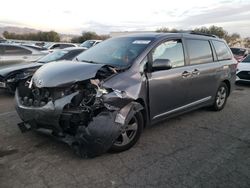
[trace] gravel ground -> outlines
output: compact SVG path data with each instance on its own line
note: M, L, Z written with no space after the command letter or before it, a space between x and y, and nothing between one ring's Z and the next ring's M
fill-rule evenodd
M16 187L20 188L39 187L152 187L188 187L192 188L199 187L223 187L227 188L234 187L250 187L250 85L241 85L236 88L230 97L224 110L219 112L213 112L206 109L202 109L171 119L149 128L145 129L138 144L128 151L117 154L112 154L108 153L93 159L81 159L76 156L68 146L49 137L35 132L30 132L23 134L19 131L16 125L20 121L14 109L13 97L4 93L0 93L0 188Z

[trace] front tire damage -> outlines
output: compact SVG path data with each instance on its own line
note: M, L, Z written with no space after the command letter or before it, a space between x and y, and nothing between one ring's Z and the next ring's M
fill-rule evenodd
M124 129L111 147L109 151L112 152L121 152L125 151L129 149L135 145L139 139L143 130L144 125L142 113L141 112L137 112L131 119L128 124L129 125L126 125Z
M102 112L97 116L92 119L94 120L90 122L87 128L83 127L79 128L75 138L76 142L72 142L71 146L74 150L77 155L83 158L92 158L100 155L108 151L113 152L121 152L129 149L136 144L139 139L142 132L144 123L142 114L140 111L144 108L140 104L135 102L132 102L127 105L118 111L111 112L107 110ZM126 143L121 145L117 144L118 138L127 130L128 132L129 125L134 122L138 123L137 124L137 129L134 133L133 138Z

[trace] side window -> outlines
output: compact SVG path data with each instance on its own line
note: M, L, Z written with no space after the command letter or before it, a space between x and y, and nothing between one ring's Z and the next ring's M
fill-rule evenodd
M60 48L60 44L55 44L50 48L53 49L59 49Z
M187 39L187 48L189 53L190 63L191 64L195 64L208 63L213 62L213 59L211 47L209 41L205 40L199 40Z
M70 44L60 44L60 49L63 49L69 47L74 47L74 45Z
M3 55L4 53L4 46L2 45L0 45L0 55Z
M16 46L5 46L5 50L4 55L24 55L31 54L32 52L26 49Z
M183 46L181 40L172 40L164 42L157 47L155 49L152 54L152 58L154 62L157 59L168 59L170 60L173 67L177 67L184 66L184 57Z
M217 55L219 61L222 60L227 60L232 59L232 56L229 50L229 49L224 42L218 41L212 41L213 44Z
M75 50L71 51L66 54L64 54L66 55L61 58L67 60L72 60L74 58L82 52L82 50Z

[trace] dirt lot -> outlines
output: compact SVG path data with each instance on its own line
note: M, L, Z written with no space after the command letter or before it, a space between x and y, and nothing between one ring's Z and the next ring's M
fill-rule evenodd
M61 187L172 187L224 187L228 188L233 187L250 187L250 86L245 85L243 86L237 86L235 91L232 94L224 110L220 112L213 112L203 109L174 118L152 127L145 130L138 144L129 151L118 154L112 154L108 153L93 159L81 159L76 156L68 146L53 139L53 138L33 132L22 134L15 125L20 121L15 111L12 97L0 92L0 188L15 187Z

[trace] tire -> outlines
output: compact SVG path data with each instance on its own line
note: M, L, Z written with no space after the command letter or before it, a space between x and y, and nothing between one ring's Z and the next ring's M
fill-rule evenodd
M227 85L223 82L222 82L219 87L216 93L214 102L212 106L211 107L213 111L219 111L223 109L227 101L227 98L229 94L229 91Z
M128 125L125 129L110 148L110 152L121 152L125 151L129 149L135 145L139 139L143 130L144 124L143 117L141 112L137 112L131 119L128 124ZM137 124L137 129L135 130L135 124ZM133 132L134 129L135 131ZM125 140L123 139L126 138ZM129 140L126 139L128 138ZM133 130L130 130L131 129ZM125 136L126 135L128 136Z

